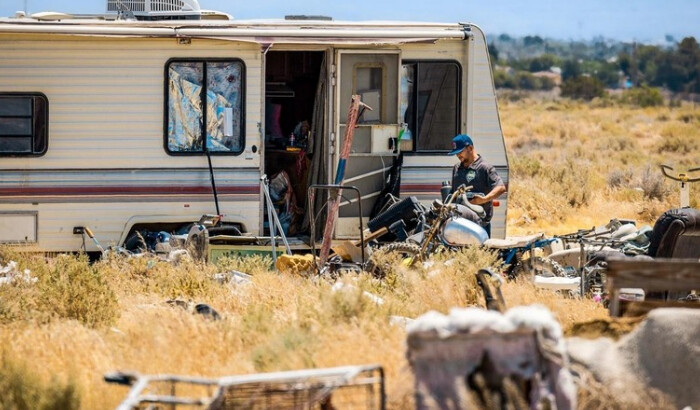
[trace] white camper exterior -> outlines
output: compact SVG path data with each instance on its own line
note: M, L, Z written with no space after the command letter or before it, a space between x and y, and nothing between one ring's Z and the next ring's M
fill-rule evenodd
M270 127L288 136L290 128L271 123L271 115L285 116L284 111L307 110L287 123L314 119L313 138L320 140L316 154L302 158L307 170L318 165L316 183L332 183L351 93L359 93L375 110L357 129L345 181L363 191L363 213L366 219L386 181L395 159L401 155L400 195L416 195L425 200L439 197L440 182L449 179L455 158L446 156L452 134L438 135L426 127L429 122L439 130L472 135L479 152L495 166L507 184L508 166L485 39L481 30L475 25L392 22L355 23L315 20L236 21L221 20L142 21L75 18L63 15L45 15L41 18L0 18L0 241L39 251L98 250L73 228L90 227L103 245L121 245L137 227L166 230L216 212L213 185L223 220L252 235L264 234L264 214L260 177L298 159L271 143ZM447 104L431 93L430 82L419 77L426 67L443 70L453 84ZM357 212L351 201L342 206L336 236L357 236ZM493 218L492 237L504 237L507 200L504 194ZM207 78L196 87L185 88L179 77L203 74ZM190 118L202 96L210 116ZM302 96L302 81L313 82L317 97ZM420 123L407 119L407 111L419 109ZM406 100L407 87L420 87L424 87ZM404 129L410 130L401 141L395 140ZM305 180L299 195L304 194L310 180ZM219 96L216 90L227 88L227 96ZM202 137L196 128L206 121ZM225 108L216 112L219 99Z

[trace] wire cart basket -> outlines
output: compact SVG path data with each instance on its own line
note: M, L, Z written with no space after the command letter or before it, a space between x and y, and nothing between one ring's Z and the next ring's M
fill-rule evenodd
M148 409L207 409L211 410L240 409L260 410L265 409L316 409L320 410L341 409L385 409L384 373L382 367L377 365L349 366L320 369L313 369L223 377L215 379L170 375L142 375L120 372L104 375L105 381L130 386L129 395L118 405L117 410Z

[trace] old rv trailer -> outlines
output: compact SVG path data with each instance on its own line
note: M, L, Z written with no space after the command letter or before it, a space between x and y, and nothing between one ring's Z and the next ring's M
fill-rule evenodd
M51 251L97 250L81 236L79 227L90 227L104 244L122 244L137 229L173 231L178 225L198 220L202 214L223 214L224 223L252 236L264 233L266 215L260 181L262 175L279 176L272 182L290 186L290 233L302 232L307 186L333 182L351 94L357 94L375 110L365 112L355 132L344 183L360 188L364 218L368 217L389 179L401 196L416 195L423 201L439 197L441 181L449 179L455 158L446 156L453 136L464 131L473 137L480 153L495 166L507 182L508 166L484 33L473 24L444 24L397 22L342 22L320 17L293 16L280 20L237 21L222 13L201 11L195 0L164 3L147 0L107 1L107 14L94 16L41 13L0 19L0 243L20 244L30 250ZM342 204L335 236L358 236L357 204L351 199ZM493 220L493 237L505 237L506 198L502 198Z

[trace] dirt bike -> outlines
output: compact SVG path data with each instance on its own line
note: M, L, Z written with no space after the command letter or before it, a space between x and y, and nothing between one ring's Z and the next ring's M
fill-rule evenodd
M469 203L470 196L479 195L470 191L471 187L461 186L444 201L434 200L430 209L416 209L416 218L418 222L411 234L396 235L407 239L385 245L374 251L366 269L378 276L383 276L388 268L387 256L398 255L408 267L427 259L430 255L443 250L456 250L470 246L480 246L497 251L505 267L504 273L509 279L524 275L564 276L565 272L557 263L543 256L533 255L535 249L547 248L555 239L545 238L543 234L503 239L490 239L484 228L477 223L465 217L465 212L471 212L482 218L484 214L483 207ZM454 203L457 198L462 200L461 204Z

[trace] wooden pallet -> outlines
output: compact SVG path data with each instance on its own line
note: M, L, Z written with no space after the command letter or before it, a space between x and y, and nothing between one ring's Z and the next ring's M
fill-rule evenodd
M643 288L645 293L669 291L674 292L688 292L692 290L700 290L700 261L693 259L669 259L660 258L653 260L636 261L632 260L608 260L606 284L610 297L609 311L611 316L616 317L632 314L644 314L650 310L659 307L679 307L700 308L700 302L687 302L656 300L646 300L642 302L630 302L620 301L620 288Z

